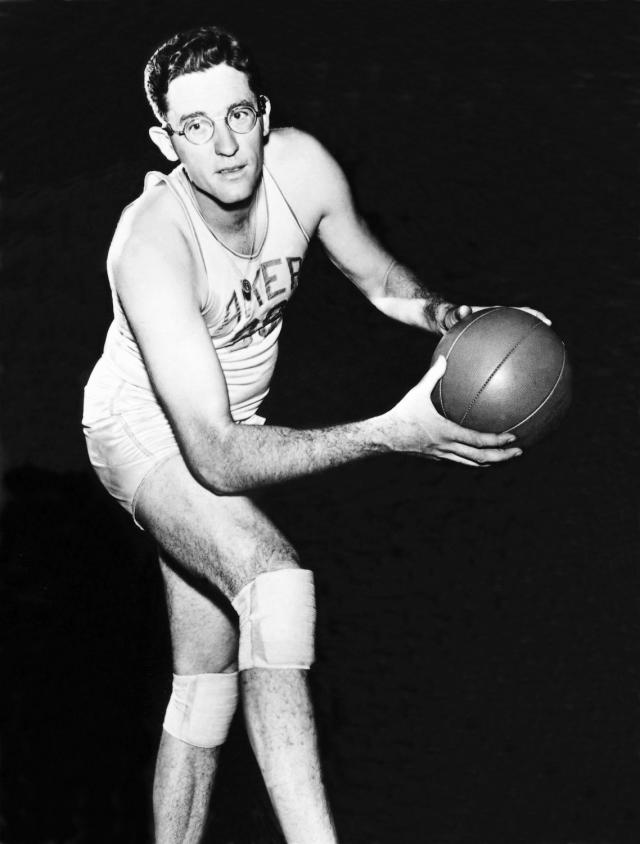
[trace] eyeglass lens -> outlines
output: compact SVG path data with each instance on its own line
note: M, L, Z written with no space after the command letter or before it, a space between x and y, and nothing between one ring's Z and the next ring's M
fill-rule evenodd
M236 133L244 134L252 130L257 120L257 112L249 106L240 106L230 110L226 117L226 122L230 129ZM187 122L184 127L184 135L191 143L202 144L211 139L215 130L214 123L207 116L200 116Z

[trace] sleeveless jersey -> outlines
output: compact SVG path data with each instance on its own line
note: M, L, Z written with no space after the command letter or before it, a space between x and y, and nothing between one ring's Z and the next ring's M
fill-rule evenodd
M267 227L263 243L253 255L241 255L229 249L218 240L204 221L185 170L180 164L168 176L157 172L147 173L144 190L153 190L164 184L180 203L186 215L196 251L203 263L207 282L206 298L201 311L226 380L232 417L236 422L251 418L267 395L276 360L284 307L296 288L309 239L275 180L265 165L258 200L258 214L267 214ZM109 273L115 317L108 331L103 358L125 381L144 389L152 389L142 356L115 290L113 279Z

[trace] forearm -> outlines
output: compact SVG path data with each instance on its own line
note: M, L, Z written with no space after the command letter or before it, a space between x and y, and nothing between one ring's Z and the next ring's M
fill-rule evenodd
M393 262L388 269L378 292L370 297L371 303L387 316L407 324L432 332L441 332L446 314L456 307L437 293L429 290L411 270L400 264Z
M385 416L321 429L301 430L277 426L263 426L235 424L228 427L222 435L218 432L201 442L200 453L190 460L192 471L199 481L218 494L229 495L238 494L267 485L312 474L393 449L386 431Z

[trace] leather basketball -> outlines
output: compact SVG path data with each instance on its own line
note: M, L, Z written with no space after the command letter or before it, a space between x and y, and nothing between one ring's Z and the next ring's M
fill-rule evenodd
M530 446L556 427L566 412L571 402L571 369L564 344L552 329L532 314L515 308L496 307L477 311L458 323L444 335L435 350L431 364L442 354L447 360L447 369L432 393L433 404L441 415L465 427L484 432L513 432L517 437L519 445Z

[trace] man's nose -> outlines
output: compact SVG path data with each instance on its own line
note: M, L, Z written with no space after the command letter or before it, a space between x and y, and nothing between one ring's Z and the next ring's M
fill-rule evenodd
M230 156L234 155L238 148L238 142L235 134L228 126L224 120L216 124L214 136L214 147L217 154L226 156Z

